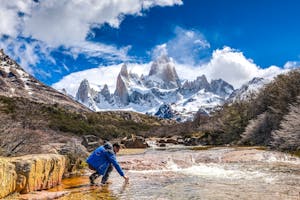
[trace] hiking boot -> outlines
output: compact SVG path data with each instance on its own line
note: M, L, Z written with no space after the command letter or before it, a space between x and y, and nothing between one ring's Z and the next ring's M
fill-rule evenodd
M97 173L93 173L93 174L89 176L90 184L93 185L96 183L94 182L97 177L98 179L99 175Z

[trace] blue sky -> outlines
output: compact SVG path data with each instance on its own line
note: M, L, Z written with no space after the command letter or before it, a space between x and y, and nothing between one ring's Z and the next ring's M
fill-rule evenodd
M157 53L160 54L162 47L176 62L192 66L198 66L208 62L212 59L213 52L228 46L236 52L241 52L245 58L250 59L260 68L267 68L272 65L283 67L288 62L299 66L300 54L300 15L299 11L300 2L296 0L196 0L149 0L145 1L135 0L121 0L117 3L111 0L104 1L98 0L91 0L83 1L84 5L78 4L78 0L49 0L41 1L21 0L16 3L5 0L0 7L0 21L0 46L10 55L16 59L28 71L44 83L51 85L70 73L92 68L102 65L109 65L124 62L134 62L143 63L151 61Z

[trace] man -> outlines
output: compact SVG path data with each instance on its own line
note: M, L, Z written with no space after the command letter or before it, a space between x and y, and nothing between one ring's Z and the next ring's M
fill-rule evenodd
M111 172L113 168L112 166L114 166L118 173L124 178L127 183L129 179L129 178L125 175L122 169L118 163L116 159L116 155L119 151L121 146L117 143L116 143L112 145L108 142L107 141L104 145L99 147L88 157L87 162L89 164L89 168L96 171L96 172L92 174L89 178L91 184L94 184L95 179L102 175L103 176L101 181L102 185L106 183Z

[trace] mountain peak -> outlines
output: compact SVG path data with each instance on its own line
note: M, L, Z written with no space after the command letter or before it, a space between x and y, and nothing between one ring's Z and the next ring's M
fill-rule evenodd
M177 73L175 67L175 65L171 58L170 58L166 56L161 56L156 60L152 63L151 68L149 72L149 74L147 78L148 79L146 84L150 87L159 87L165 89L171 89L178 88L181 84Z
M129 78L129 74L128 71L127 66L128 65L124 64L122 66L119 74L123 77L127 79Z
M61 93L54 89L45 85L39 81L29 74L18 65L15 61L5 54L1 48L0 53L0 95L10 97L22 97L34 102L37 102L47 104L53 104L57 103L67 108L73 109L77 111L88 111L88 109L62 93Z
M88 98L90 95L90 87L89 83L87 79L84 79L80 84L79 89L78 87L78 91L76 95L76 100L77 100L83 103L87 103L88 102Z
M234 90L233 86L228 83L222 79L215 79L217 80L212 80L211 83L211 91L220 96L224 98L227 98Z
M115 93L114 93L116 97L118 102L124 105L127 105L129 100L129 95L127 85L128 87L129 77L129 76L126 64L124 64L121 69L119 74L117 78L117 82L116 86Z

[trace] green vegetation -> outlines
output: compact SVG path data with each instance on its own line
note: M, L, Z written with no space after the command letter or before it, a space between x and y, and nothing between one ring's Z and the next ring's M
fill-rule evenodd
M209 144L217 145L228 144L251 145L260 145L267 146L284 151L295 152L299 152L300 148L300 70L293 70L291 72L277 76L271 83L266 85L257 95L253 95L252 98L246 101L238 101L233 103L229 103L216 110L208 119L204 120L196 117L193 123L197 127L193 130L200 130L205 134L203 138L201 138Z
M12 98L0 96L0 112L10 116L16 122L23 123L25 127L33 129L45 129L49 128L54 131L61 132L70 133L78 135L86 135L90 134L98 136L104 139L108 139L120 137L129 136L132 134L145 134L153 128L158 127L166 123L166 121L157 119L157 118L132 112L100 112L96 113L92 112L81 113L68 110L58 105L48 105L30 101L26 99L18 97L19 98Z

